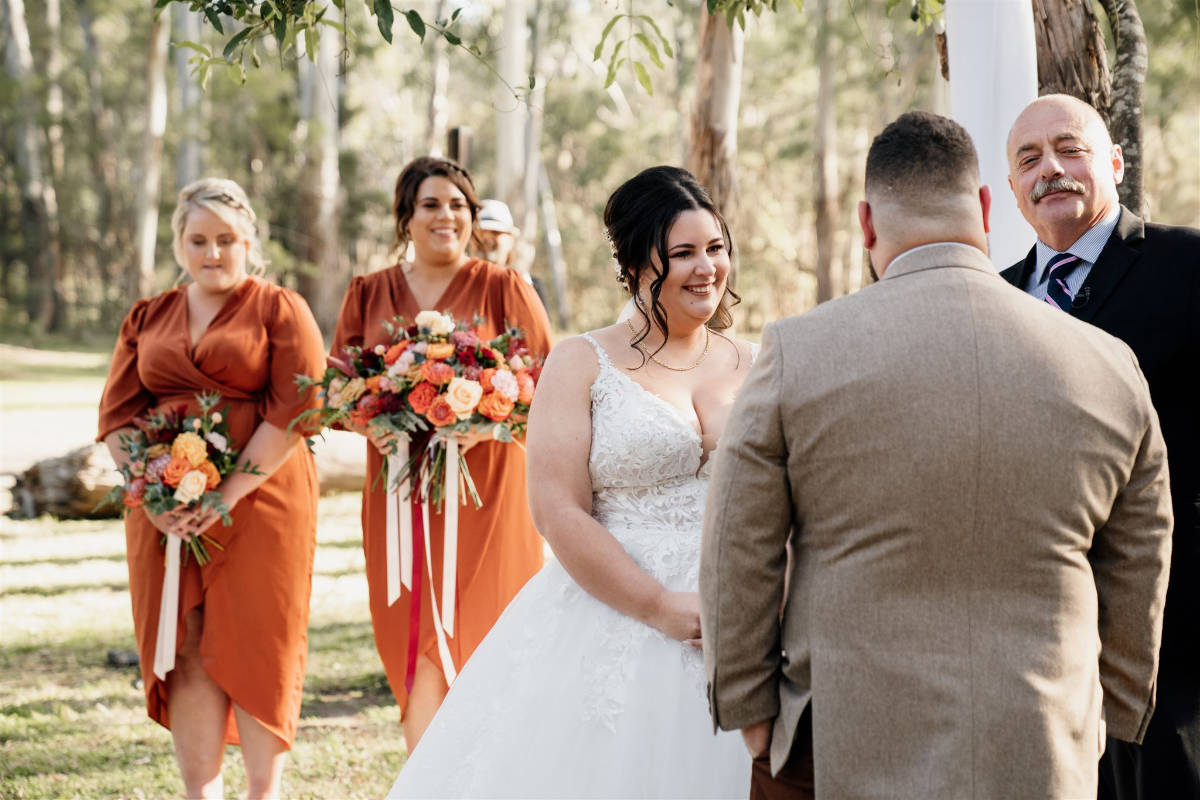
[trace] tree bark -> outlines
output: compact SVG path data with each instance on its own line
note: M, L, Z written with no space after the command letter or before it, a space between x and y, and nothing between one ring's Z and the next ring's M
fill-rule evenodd
M423 153L432 156L442 157L448 122L447 101L447 92L449 73L449 61L446 51L447 44L441 35L433 35L429 44L431 68L431 77L427 110L427 117ZM447 0L438 0L434 17L439 22L446 18Z
M1134 0L1101 0L1112 30L1116 53L1112 79L1112 93L1108 108L1109 127L1112 140L1122 146L1125 163L1124 179L1118 188L1119 199L1127 207L1144 218L1149 218L1143 190L1143 132L1144 87L1148 65L1147 47L1143 25Z
M844 291L841 269L835 240L838 222L838 168L836 135L837 131L834 79L835 61L835 0L818 0L817 6L816 57L819 67L817 109L815 182L816 237L817 251L816 273L818 282L817 303L840 296Z
M1090 3L1083 0L1032 0L1037 51L1038 95L1058 93L1068 94L1087 102L1099 111L1107 124L1111 84L1103 35Z
M337 70L338 40L334 37L326 35L321 37L314 63L307 60L301 62L302 75L306 75L308 104L302 110L306 125L307 140L301 227L305 237L302 252L308 268L300 274L298 282L301 293L306 297L322 330L330 333L336 324L343 285L343 268L339 245L338 206L340 174L339 165L339 104Z
M181 123L179 148L177 154L175 184L180 189L198 179L202 168L201 142L197 139L196 132L202 128L199 122L202 95L198 80L192 73L188 60L191 51L179 46L173 54L176 82L178 89L178 115ZM197 41L200 36L200 16L190 12L184 4L175 4L172 8L172 24L176 41Z
M525 120L525 106L516 100L507 86L499 85L496 90L496 136L495 181L491 195L509 204L515 220L524 218L523 195ZM527 85L526 42L526 29L527 25L525 0L504 0L503 25L498 56L498 72L513 87L519 89Z
M558 222L553 194L544 164L539 163L539 208L553 293L555 322L559 330L567 330L570 317L570 309L567 288L567 266L563 256L561 234Z
M691 133L686 166L707 189L730 227L735 227L739 200L739 190L736 170L738 121L744 45L744 32L736 24L730 27L722 14L712 15L702 5L696 65L696 92L691 118ZM735 262L731 267L730 286L735 283L737 266Z
M135 207L135 223L137 254L135 267L130 277L131 292L134 297L149 297L155 290L155 253L157 236L163 145L167 114L166 64L170 27L168 20L157 14L152 22L147 59L147 115L143 138L141 171Z
M33 63L23 0L3 0L8 42L6 48L8 73L19 90L14 128L16 147L16 169L21 192L21 216L28 278L26 300L28 321L36 328L49 330L56 320L56 299L59 281L59 227L57 201L54 186L43 163L42 140L43 133L38 123L38 115L43 106L37 101L31 85L33 78Z

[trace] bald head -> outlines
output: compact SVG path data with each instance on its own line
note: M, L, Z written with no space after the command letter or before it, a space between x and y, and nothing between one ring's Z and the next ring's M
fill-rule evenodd
M896 119L875 138L868 153L865 178L866 203L860 205L860 219L875 268L882 270L893 255L923 244L951 241L965 242L986 251L986 187L981 186L978 158L970 136L962 126L948 118L926 112L909 112Z
M1098 112L1086 103L1068 95L1047 95L1034 101L1021 112L1010 130L1007 142L1009 181L1023 216L1033 227L1042 241L1056 250L1065 251L1081 236L1115 209L1119 203L1116 186L1122 178L1124 165L1120 147L1113 144Z

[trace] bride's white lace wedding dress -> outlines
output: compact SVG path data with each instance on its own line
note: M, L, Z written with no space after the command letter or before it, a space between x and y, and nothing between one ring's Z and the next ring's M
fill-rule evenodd
M701 652L604 605L580 588L556 561L549 562L516 596L458 676L433 722L403 768L388 797L423 798L746 798L749 788L750 760L737 733L713 735L705 695L705 677ZM620 542L639 565L671 591L697 591L699 548L709 468L697 433L670 404L640 386L614 366L595 340L585 334L598 353L599 373L591 388L592 438L589 467L593 490L593 514Z

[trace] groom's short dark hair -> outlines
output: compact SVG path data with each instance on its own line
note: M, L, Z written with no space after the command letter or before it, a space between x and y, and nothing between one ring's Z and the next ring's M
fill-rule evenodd
M885 128L874 140L868 153L865 174L866 196L885 194L895 201L906 197L918 198L935 194L975 192L981 183L978 159L971 137L963 127L949 118L923 111L914 111L903 114Z

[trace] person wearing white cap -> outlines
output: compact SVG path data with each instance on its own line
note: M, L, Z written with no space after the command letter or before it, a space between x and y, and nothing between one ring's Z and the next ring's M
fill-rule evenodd
M503 266L513 267L516 238L518 231L515 227L510 209L504 202L493 199L483 199L476 224L477 256L493 263Z

